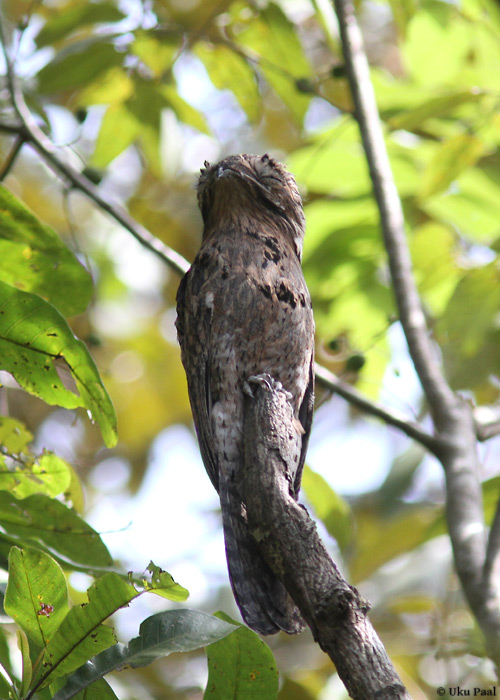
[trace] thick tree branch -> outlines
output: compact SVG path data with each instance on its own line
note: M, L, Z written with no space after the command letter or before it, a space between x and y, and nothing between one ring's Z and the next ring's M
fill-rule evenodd
M263 555L272 569L283 582L312 631L314 638L332 660L351 697L360 700L393 700L410 698L367 617L369 606L356 589L348 584L328 554L317 533L315 523L290 494L295 464L289 438L297 429L287 392L267 374L251 380L254 397L245 396L244 442L245 442L242 488L249 525Z
M500 662L500 591L497 584L495 589L486 590L483 584L483 568L486 557L486 531L483 512L475 429L470 407L451 390L444 376L432 342L413 275L411 261L405 233L403 212L390 167L361 35L351 0L334 0L340 31L347 73L378 207L396 301L411 356L429 404L434 421L436 437L440 444L438 454L445 470L447 490L447 518L457 571L466 597L484 633L493 659Z

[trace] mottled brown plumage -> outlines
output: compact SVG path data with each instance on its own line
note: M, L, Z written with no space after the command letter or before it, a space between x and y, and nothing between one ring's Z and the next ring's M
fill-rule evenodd
M266 155L260 157L247 154L227 157L214 167L206 163L199 180L198 199L204 222L202 245L192 266L181 282L177 298L177 328L193 414L203 460L209 476L220 496L229 573L235 597L247 625L264 634L271 634L281 629L290 633L299 632L303 625L299 612L283 586L266 564L247 529L245 508L239 486L244 476L242 468L244 392L251 392L250 377L267 374L289 392L296 424L295 437L296 467L290 475L290 491L297 498L312 419L313 391L313 342L314 328L310 298L300 265L305 222L299 193L292 175L278 162Z

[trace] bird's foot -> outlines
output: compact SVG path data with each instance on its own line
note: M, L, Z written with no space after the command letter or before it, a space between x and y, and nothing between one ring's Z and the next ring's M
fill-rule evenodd
M280 382L276 380L268 373L262 373L262 374L250 376L247 381L244 382L243 391L248 395L253 398L254 396L252 389L250 385L255 384L269 391L284 392L286 400L290 400L293 398L291 392L286 391Z

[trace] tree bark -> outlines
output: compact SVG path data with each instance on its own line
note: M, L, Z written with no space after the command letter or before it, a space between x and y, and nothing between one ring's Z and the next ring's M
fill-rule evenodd
M289 435L296 431L296 424L286 391L267 374L250 380L254 396L245 396L244 443L244 471L241 488L246 507L249 528L256 540L265 559L286 587L312 631L315 640L334 662L338 673L351 697L357 700L397 700L411 698L391 663L381 642L367 617L370 606L357 590L348 584L329 555L317 532L315 524L304 507L298 504L291 494L293 479L292 455L288 451Z

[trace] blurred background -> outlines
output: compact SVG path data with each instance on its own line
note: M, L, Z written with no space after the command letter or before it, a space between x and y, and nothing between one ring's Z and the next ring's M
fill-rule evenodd
M303 193L307 223L303 268L314 301L317 361L373 399L429 427L428 415L394 307L377 214L343 67L333 6L326 0L236 1L227 0L3 1L3 11L11 27L18 75L29 106L66 161L89 176L109 201L121 204L152 233L191 261L199 246L202 226L194 188L201 165L238 152L268 153L288 164ZM92 274L96 292L86 313L70 319L72 329L89 347L118 413L119 445L109 451L84 413L54 409L22 391L2 372L1 410L24 421L35 436L34 450L50 449L74 465L85 486L85 518L99 532L123 571L143 572L151 559L191 592L187 607L238 615L228 584L218 501L199 457L175 332L175 296L180 278L88 199L56 177L32 149L24 147L4 183L62 237ZM360 0L357 6L394 173L404 205L417 281L451 385L474 404L495 404L499 398L500 114L500 6L492 0ZM318 386L316 413L301 496L318 520L321 533L344 574L373 604L371 619L414 699L433 697L437 686L491 687L494 677L473 618L464 604L453 569L443 513L443 480L439 466L424 450L396 430L368 417ZM335 700L347 697L331 663L306 632L294 639L281 635L267 640L278 660L282 698L289 700ZM120 698L202 698L207 676L205 656L197 653L172 656L143 669L115 674L109 681ZM151 595L115 616L119 638L130 639L145 616L170 604ZM481 445L486 512L490 518L498 492L499 439ZM89 586L89 577L74 573L69 577L75 599ZM0 127L0 154L5 161L13 143ZM1 117L9 118L8 95L3 87Z

